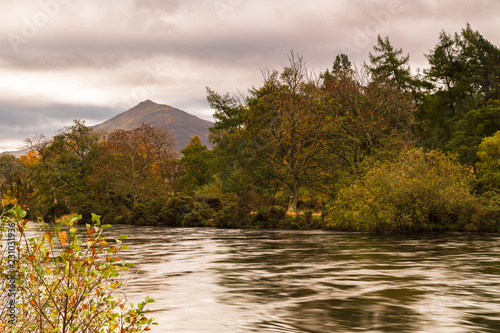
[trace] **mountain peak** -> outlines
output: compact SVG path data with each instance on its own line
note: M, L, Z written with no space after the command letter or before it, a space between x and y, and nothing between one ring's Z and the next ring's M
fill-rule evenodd
M168 105L158 104L148 99L140 103L134 107L96 126L95 128L110 131L116 129L130 130L139 126L143 123L162 128L167 128L177 140L176 150L179 151L189 144L190 137L199 136L203 144L207 145L207 147L211 147L208 138L209 133L208 128L214 125L210 122L199 118L191 114Z
M144 101L139 103L137 106L153 105L158 105L158 104L154 102L149 99L148 99Z

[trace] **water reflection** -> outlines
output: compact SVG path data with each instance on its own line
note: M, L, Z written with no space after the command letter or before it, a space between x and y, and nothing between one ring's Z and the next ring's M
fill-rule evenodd
M500 331L500 237L496 235L464 234L425 234L379 235L341 234L314 232L196 229L177 229L154 227L116 226L106 232L114 238L121 234L130 235L127 244L131 247L120 257L137 264L138 268L130 272L137 275L125 290L130 299L136 302L149 295L156 299L151 308L160 325L153 328L152 332L242 332L496 332Z

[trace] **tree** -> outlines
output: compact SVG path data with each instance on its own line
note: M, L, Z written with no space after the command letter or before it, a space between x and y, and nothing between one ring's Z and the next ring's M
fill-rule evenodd
M96 189L89 181L89 177L93 174L96 158L100 155L102 146L99 141L99 137L92 129L87 127L83 121L74 120L74 124L63 129L51 139L41 136L26 141L28 145L38 154L37 162L29 164L32 181L37 184L39 205L45 213L53 208L58 207L65 211L69 208L76 211L80 210L91 204L96 194Z
M430 148L434 148L446 144L453 135L457 123L471 110L478 109L489 100L500 98L500 50L488 41L478 32L473 30L469 24L465 29L453 36L443 31L440 33L438 45L426 56L431 67L424 71L428 79L434 83L435 88L425 99L421 106L422 114L421 118L425 125L423 145Z
M374 55L370 51L369 55L370 65L364 65L373 78L373 80L381 82L390 82L404 92L410 91L412 87L412 76L409 61L409 55L402 56L403 52L402 49L395 49L390 42L388 37L383 38L378 34L378 44L373 47L374 51L378 53Z
M198 136L191 137L190 142L181 152L183 155L179 162L184 167L185 173L184 177L186 186L190 191L208 183L211 179L211 162L212 156L210 151L206 146L202 144Z
M209 138L214 147L212 150L214 172L223 182L223 187L226 191L240 193L243 191L248 178L242 167L243 146L243 139L242 135L244 126L243 119L243 113L247 107L241 100L234 96L228 94L220 95L207 87L207 100L210 106L214 111L213 116L215 120L214 126L209 129L210 133Z
M404 57L402 49L395 49L386 36L383 40L379 34L378 43L374 47L375 54L369 53L370 64L365 64L366 71L371 74L372 80L380 83L385 82L393 85L406 94L410 94L413 99L418 103L422 101L425 91L432 88L431 84L422 78L419 74L413 76L409 62L410 58L409 53Z
M456 41L461 50L461 55L464 65L464 75L467 81L467 88L472 97L482 103L492 99L496 99L500 98L500 49L484 38L478 31L474 31L468 23L466 28L462 30L461 38Z
M66 196L78 194L79 197L91 198L96 193L90 187L88 177L92 174L94 165L96 158L101 152L100 148L99 137L91 128L87 127L83 121L75 120L74 125L67 127L54 137L52 143L49 148L54 156L52 163L53 172L57 174L57 185L62 194Z
M482 139L493 135L500 130L500 100L493 100L478 109L469 111L462 120L459 120L458 127L448 145L448 148L458 154L460 162L474 167L479 160L478 149Z
M177 157L173 150L174 144L174 137L165 129L143 124L141 126L129 131L118 129L113 131L105 138L104 151L98 163L98 168L93 177L93 182L100 185L104 192L111 192L124 196L130 196L134 206L151 195L166 192L168 186L163 168L168 165Z
M284 187L290 195L288 211L296 211L299 190L307 184L307 171L314 166L313 159L319 150L317 107L315 103L315 97L317 93L317 84L308 74L304 63L301 57L297 57L292 53L289 58L289 65L284 67L281 73L272 69L264 72L264 85L260 88L251 90L247 108L243 116L244 151L247 155L245 161L248 172L254 176L254 180L265 188Z
M0 199L3 204L13 204L18 201L19 197L19 190L21 186L21 180L20 175L22 166L20 162L12 155L2 155L0 158Z
M305 191L334 195L338 184L348 178L347 183L361 174L360 166L369 158L381 157L383 153L413 145L413 130L416 108L411 98L392 85L374 81L367 85L353 69L351 63L346 55L337 56L332 68L316 79L309 75L302 59L291 54L289 65L284 67L281 72L274 70L265 70L263 87L251 89L244 105L238 104L236 100L211 93L210 99L216 108L217 116L216 127L210 130L217 134L214 156L218 161L225 158L225 165L232 163L231 177L238 173L242 184L251 184L271 194L281 191L289 195L288 210L295 211L299 195Z
M322 150L318 160L320 173L327 177L317 183L328 185L325 190L329 190L332 196L338 183L342 188L344 182L348 183L363 173L363 166L367 160L375 157L382 158L382 154L413 145L413 133L415 122L416 107L411 98L399 89L392 85L374 81L365 86L359 75L352 71L344 69L343 75L332 75L328 72L323 76L320 105L321 119L318 123L321 129Z
M355 73L352 67L352 63L351 62L346 54L337 55L334 61L331 72L327 69L322 76L323 79L330 79L334 78L341 79L352 79Z

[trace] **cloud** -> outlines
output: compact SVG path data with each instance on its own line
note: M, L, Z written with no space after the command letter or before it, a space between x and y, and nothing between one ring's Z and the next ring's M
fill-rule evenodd
M39 105L33 102L29 103L17 101L17 102L0 100L0 150L14 150L20 148L24 140L37 134L52 135L65 126L71 125L74 119L78 119L85 120L87 125L91 126L104 121L110 118L120 112L119 110L103 107L99 107L90 105L79 105L51 104Z
M205 100L205 85L221 93L243 91L262 82L260 69L266 67L279 68L287 63L287 54L292 50L303 57L311 72L330 68L336 55L342 52L349 53L352 61L359 65L366 61L378 34L389 37L394 46L410 54L413 68L425 68L427 64L424 54L434 47L442 29L452 33L459 32L468 22L494 44L500 45L500 22L495 18L500 10L500 2L493 0L415 0L335 0L278 0L274 1L254 0L106 0L42 0L38 1L3 1L2 6L3 19L0 23L0 72L5 82L0 83L0 112L2 129L9 131L9 126L22 129L25 123L31 134L37 126L51 132L56 125L70 124L73 118L99 119L100 109L107 117L127 109L146 99L175 106L207 119L208 105ZM16 112L18 119L9 114L10 110Z

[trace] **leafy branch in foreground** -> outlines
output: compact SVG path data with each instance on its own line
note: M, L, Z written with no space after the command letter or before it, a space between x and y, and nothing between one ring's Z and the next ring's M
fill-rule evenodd
M27 237L28 220L24 219L27 213L18 206L8 212L12 217L2 216L0 224L0 278L5 286L0 295L0 332L84 332L89 333L142 332L150 330L150 325L158 325L153 320L145 317L145 306L155 301L148 296L137 306L116 296L123 288L127 281L120 276L120 272L131 266L120 259L118 252L127 248L121 245L126 236L121 236L114 244L108 243L102 235L103 230L112 226L100 224L100 216L92 214L92 224L86 224L86 233L84 242L78 237L75 223L81 218L81 214L50 228L45 223L41 226L47 230L41 237ZM8 268L8 255L5 237L8 226L16 225L17 231L15 253L15 287L11 285ZM16 297L16 319L13 323L4 306L9 300L8 290L15 290Z

